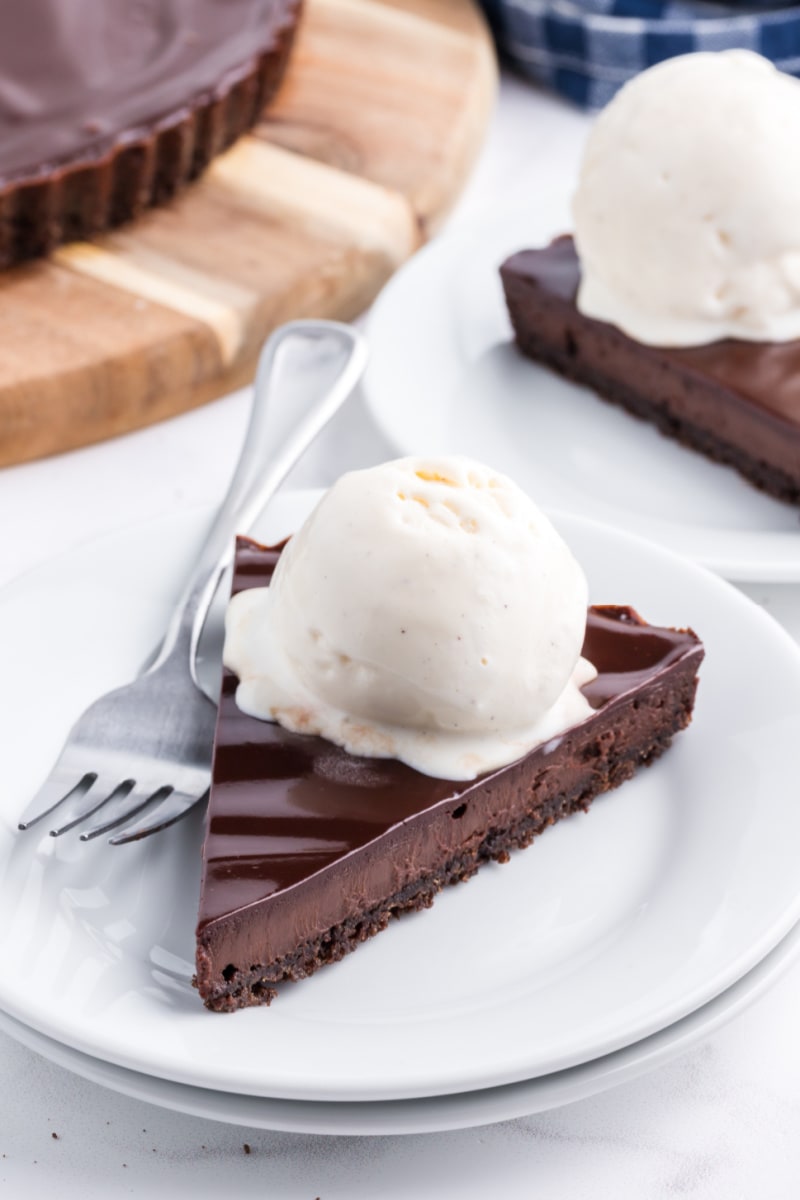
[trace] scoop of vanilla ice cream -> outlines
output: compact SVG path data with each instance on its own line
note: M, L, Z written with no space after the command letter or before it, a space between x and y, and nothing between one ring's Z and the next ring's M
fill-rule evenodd
M800 338L800 84L754 53L739 50L677 57L649 69L626 85L599 116L589 137L573 207L575 238L583 272L577 305L584 314L613 323L640 342L653 345L690 346L729 337L760 341L780 341Z
M590 714L590 707L578 688L595 674L580 656L586 621L587 587L583 573L564 542L530 499L509 479L465 458L438 459L406 458L343 476L329 491L282 554L269 589L247 589L232 599L226 620L225 664L239 676L237 702L244 711L301 732L319 733L354 754L399 758L427 774L465 780L511 761Z

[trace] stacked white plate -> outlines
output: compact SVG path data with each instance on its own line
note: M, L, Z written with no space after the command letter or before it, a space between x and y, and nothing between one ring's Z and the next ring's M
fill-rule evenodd
M0 1025L34 1049L101 1083L163 1105L246 1125L331 1133L414 1132L478 1124L567 1103L649 1069L705 1036L759 995L791 960L798 944L800 811L792 785L800 718L800 650L780 627L730 585L669 551L574 513L554 517L587 573L595 602L633 604L652 623L694 627L707 645L694 722L663 759L583 814L562 823L505 866L487 865L469 885L446 890L430 911L402 919L344 960L300 984L285 986L273 1007L222 1016L205 1011L191 985L201 814L141 844L120 848L15 832L16 816L54 758L73 719L92 698L134 674L161 634L172 598L199 543L208 514L186 515L124 532L39 569L0 594L0 652L5 684L0 701L4 784L0 798ZM279 496L259 533L268 540L291 532L311 509L314 493Z

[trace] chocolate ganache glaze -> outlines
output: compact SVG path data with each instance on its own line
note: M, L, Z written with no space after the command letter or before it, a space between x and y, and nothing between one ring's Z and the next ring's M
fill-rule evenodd
M254 126L284 77L303 0L8 0L0 5L0 269L50 252L64 242L85 239L135 219L149 207L167 202L202 173L211 160Z
M612 325L582 315L576 305L581 266L571 236L562 236L545 248L521 251L502 264L501 275L518 346L529 357L597 391L599 395L658 425L661 431L721 462L735 467L752 482L783 500L800 503L800 341L765 343L728 339L693 347L651 347L637 342Z
M583 653L597 666L599 676L583 690L596 713L515 763L473 781L455 783L422 774L394 759L357 758L319 737L300 735L244 714L235 704L236 677L224 672L206 836L198 927L197 985L208 1007L225 1009L271 1000L271 982L304 976L384 927L391 913L428 905L443 884L468 877L483 860L507 858L509 849L527 844L542 828L570 812L587 807L593 796L627 779L639 764L651 761L690 720L702 647L694 633L648 626L629 607L590 608ZM232 590L267 585L280 552L240 538Z
M271 48L297 5L286 0L10 0L0 5L0 187L9 180L46 174L63 162L101 155L121 133L131 139L141 128L161 119L176 116L205 93L225 89L252 70L259 56Z

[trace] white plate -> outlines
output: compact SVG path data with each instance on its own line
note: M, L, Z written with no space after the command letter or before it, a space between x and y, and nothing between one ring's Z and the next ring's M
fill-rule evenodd
M499 263L516 249L540 246L570 227L568 199L562 184L550 187L545 163L539 191L526 210L497 213L465 232L440 238L414 257L386 286L372 310L369 325L371 359L364 385L368 404L381 429L402 453L455 452L471 455L507 473L535 495L546 496L551 507L607 522L653 539L736 580L800 581L800 512L761 493L730 470L660 435L656 429L524 358L515 350L498 272Z
M694 625L708 645L695 721L663 760L582 815L565 821L506 866L488 866L471 883L440 895L432 911L409 917L311 980L284 988L275 1006L222 1017L205 1012L190 985L201 823L197 817L139 845L118 849L15 833L14 819L56 752L72 719L91 697L129 676L154 643L203 527L203 516L182 516L123 533L44 566L0 595L0 659L8 685L0 697L4 786L0 802L0 1008L52 1038L122 1066L181 1082L233 1092L303 1100L381 1100L444 1094L531 1078L596 1058L664 1028L719 994L765 957L800 917L800 877L795 867L800 821L794 786L800 719L800 650L764 612L713 575L625 534L569 517L558 522L588 572L594 599L635 603L652 622ZM268 537L287 532L308 511L310 496L288 496L273 507Z
M604 1092L662 1066L727 1024L765 993L797 959L800 948L800 924L752 970L720 996L663 1030L612 1054L554 1074L484 1090L411 1100L342 1103L282 1100L234 1094L177 1083L119 1067L65 1046L0 1012L0 1030L59 1065L91 1081L131 1097L175 1111L247 1127L312 1134L361 1135L416 1134L470 1128L543 1112Z

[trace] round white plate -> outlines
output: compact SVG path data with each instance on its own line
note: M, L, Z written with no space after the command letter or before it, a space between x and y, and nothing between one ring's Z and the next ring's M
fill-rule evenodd
M371 1135L410 1134L449 1131L494 1123L553 1109L604 1092L663 1065L727 1024L766 992L797 959L800 948L800 924L752 970L720 996L663 1030L612 1054L560 1072L504 1086L446 1096L407 1100L344 1103L282 1100L229 1093L174 1082L127 1069L86 1055L46 1036L0 1012L0 1030L59 1065L91 1081L121 1093L175 1111L247 1127L312 1134L339 1135Z
M543 245L570 228L568 196L562 184L550 188L545 164L540 187L527 209L496 213L470 230L440 238L416 255L386 286L370 313L371 360L364 383L366 400L383 431L401 453L460 452L488 462L558 509L610 523L650 538L735 580L800 581L800 511L759 492L736 473L660 435L655 428L524 358L515 348L498 272L499 265L512 251Z
M505 866L488 865L468 886L447 889L431 911L408 917L311 980L284 988L274 1006L221 1017L205 1011L191 986L201 821L199 815L159 836L123 849L15 832L14 819L54 757L72 720L92 697L129 677L154 644L204 525L203 515L184 515L119 534L50 563L0 595L0 656L7 684L0 698L4 785L0 801L0 1008L48 1036L118 1065L184 1083L256 1095L304 1100L386 1100L465 1091L532 1078L607 1054L664 1028L718 995L764 958L800 917L800 879L796 866L800 813L795 796L795 747L800 731L800 650L773 620L720 579L635 538L573 517L557 521L585 568L596 602L633 602L652 622L694 626L707 642L696 719L664 759L583 814L562 823ZM273 507L264 536L281 536L299 523L314 497L289 494Z

